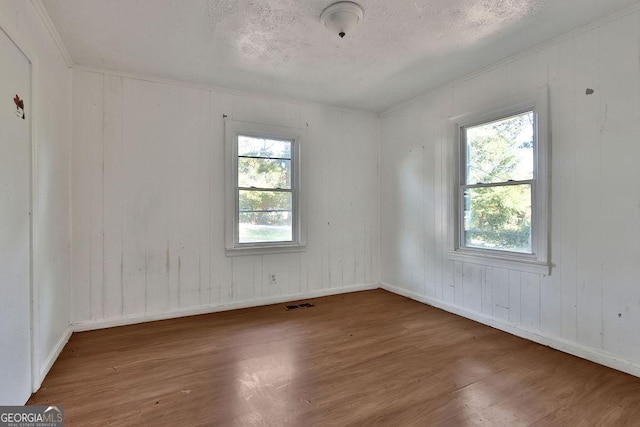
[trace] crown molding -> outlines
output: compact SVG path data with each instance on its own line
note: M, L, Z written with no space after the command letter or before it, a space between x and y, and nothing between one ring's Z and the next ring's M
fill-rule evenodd
M216 93L237 96L249 96L260 99L277 102L284 102L290 104L313 108L334 108L341 112L346 113L361 114L366 116L377 117L376 112L365 110L360 110L339 105L299 99L247 90L235 89L201 83L194 82L161 77L150 74L144 74L97 67L74 64L71 68L78 71L114 76L123 78L186 88L211 91Z
M69 68L74 67L74 62L59 33L44 6L41 0L30 0L30 2L46 28L58 50Z

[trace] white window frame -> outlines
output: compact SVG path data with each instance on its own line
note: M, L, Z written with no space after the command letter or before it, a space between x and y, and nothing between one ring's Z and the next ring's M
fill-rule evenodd
M295 128L238 121L226 119L225 124L225 240L226 252L227 256L296 252L304 250L306 246L305 213L305 203L306 193L303 188L302 171L303 167L302 156L302 142L304 130ZM239 203L238 170L238 136L246 136L259 138L292 141L291 178L292 210L292 241L280 242L261 242L239 243Z
M452 159L453 175L451 204L452 220L450 230L450 248L448 254L450 260L466 262L545 275L550 275L549 248L549 171L550 161L549 150L548 91L546 87L539 89L537 95L526 101L505 103L497 107L452 118L455 128L455 147ZM532 201L532 215L531 234L532 254L464 246L463 241L464 206L461 198L464 187L462 182L466 160L462 149L465 128L488 123L533 110L534 115L534 176L531 183Z

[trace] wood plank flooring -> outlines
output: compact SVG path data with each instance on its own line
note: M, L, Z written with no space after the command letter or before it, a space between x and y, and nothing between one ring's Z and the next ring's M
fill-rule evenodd
M28 403L64 405L66 426L189 426L262 425L285 426L338 425L482 425L495 426L638 425L640 421L640 379L551 349L382 290L377 290L307 300L316 306L287 312L282 304L74 334L39 390Z

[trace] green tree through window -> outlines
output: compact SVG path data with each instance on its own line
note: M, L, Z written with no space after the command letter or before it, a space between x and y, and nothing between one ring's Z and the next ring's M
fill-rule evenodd
M464 246L531 253L532 187L534 176L534 113L531 111L492 122L463 128L463 149L465 153L464 178L462 187L464 212Z

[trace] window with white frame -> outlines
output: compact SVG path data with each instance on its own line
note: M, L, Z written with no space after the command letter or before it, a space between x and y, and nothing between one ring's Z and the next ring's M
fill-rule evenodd
M457 176L455 188L455 221L453 258L473 262L545 274L549 274L548 259L548 217L546 107L540 103L529 103L510 107L488 114L482 114L466 117L456 123L458 137Z
M298 250L304 246L300 183L300 132L290 128L253 124L228 120L225 124L226 128L226 144L229 162L227 170L227 252L231 254Z

